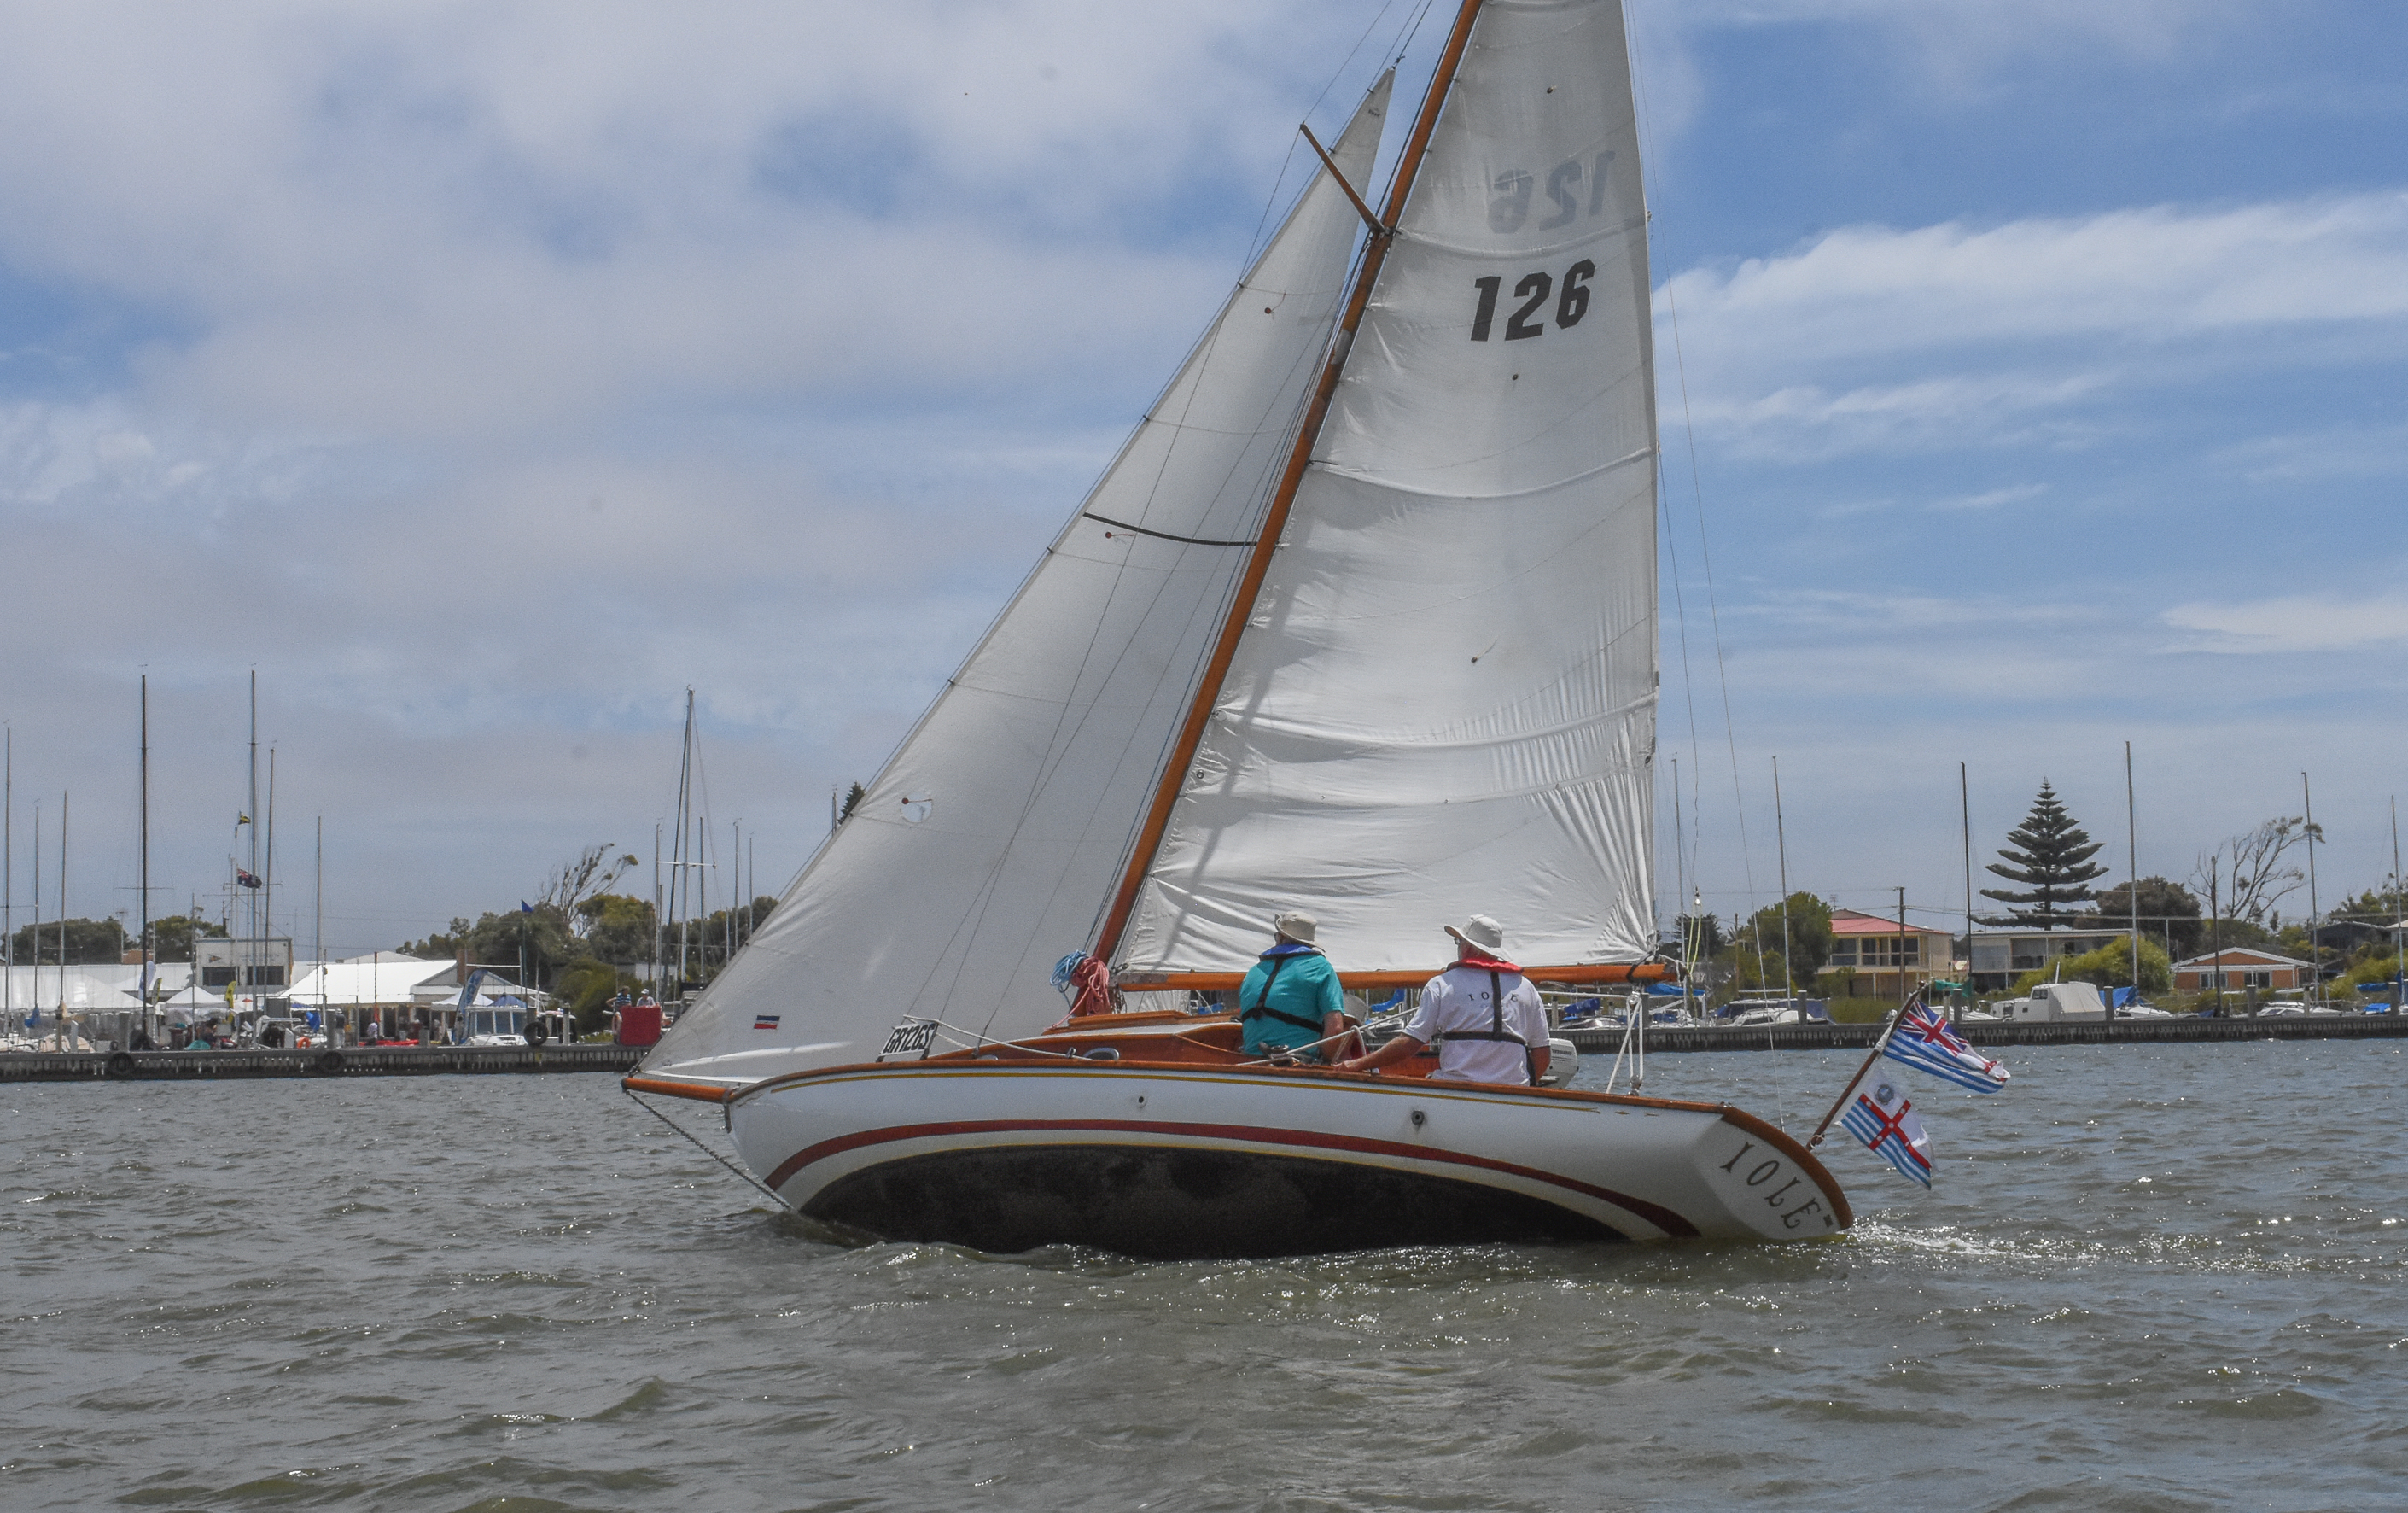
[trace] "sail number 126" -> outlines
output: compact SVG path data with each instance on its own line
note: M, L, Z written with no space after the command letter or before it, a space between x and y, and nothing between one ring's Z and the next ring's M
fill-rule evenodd
M1551 295L1555 295L1555 324L1567 329L1578 324L1588 310L1590 292L1587 282L1597 271L1594 262L1584 259L1572 265L1562 277L1559 295L1555 279L1546 271L1533 271L1523 276L1513 284L1512 296L1521 302L1507 317L1503 339L1513 340L1540 337L1545 329L1542 310ZM1472 281L1479 293L1469 338L1479 342L1490 340L1503 281L1502 276L1493 275Z

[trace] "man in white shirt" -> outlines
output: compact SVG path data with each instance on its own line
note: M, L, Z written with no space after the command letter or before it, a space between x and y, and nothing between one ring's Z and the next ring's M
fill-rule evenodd
M1548 1032L1539 995L1514 964L1501 958L1504 931L1495 919L1475 914L1460 927L1444 927L1456 943L1456 963L1425 986L1418 1010L1403 1032L1369 1056L1338 1062L1335 1069L1349 1072L1375 1071L1417 1055L1431 1043L1440 1045L1439 1079L1533 1086L1546 1074L1550 1054Z

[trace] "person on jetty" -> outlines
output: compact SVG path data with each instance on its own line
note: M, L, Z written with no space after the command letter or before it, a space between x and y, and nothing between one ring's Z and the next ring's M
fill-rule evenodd
M1345 1033L1342 989L1337 973L1314 943L1318 921L1307 912L1286 911L1272 917L1275 941L1241 981L1238 999L1245 1054L1255 1056L1289 1054L1312 1059L1326 1059L1319 1044Z
M1534 1087L1546 1074L1551 1053L1543 1008L1537 991L1514 964L1501 957L1504 930L1493 917L1473 914L1461 927L1444 926L1456 944L1456 962L1426 984L1417 1011L1403 1031L1369 1056L1336 1062L1339 1072L1372 1072L1417 1055L1430 1044L1440 1045L1438 1078Z

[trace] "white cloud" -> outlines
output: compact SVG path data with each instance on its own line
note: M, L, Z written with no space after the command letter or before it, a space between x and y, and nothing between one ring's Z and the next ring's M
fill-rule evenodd
M1980 231L1956 223L1907 230L1861 225L1834 232L1790 254L1744 262L1727 271L1691 269L1670 281L1692 360L1700 348L1736 353L1767 347L1791 362L1806 351L1838 356L1932 351L1965 344L2108 336L2149 342L2265 326L2398 321L2408 316L2408 195L2388 193L2191 212L2164 208L2121 211L2081 219L2030 219Z
M1937 511L1950 512L1988 510L2037 497L2048 492L2050 486L2042 483L1997 488L1970 495L1954 496L1933 501L1928 508Z
M2271 598L2230 603L2186 603L2168 610L2163 616L2164 624L2194 635L2182 649L2224 654L2266 654L2358 650L2408 641L2408 598L2352 598L2337 591L2328 594Z
M1836 231L1787 254L1676 274L1658 294L1658 323L1669 339L1675 320L1698 422L1758 453L1799 457L2001 439L2079 445L2106 419L2100 401L2149 386L2180 384L2235 364L2396 361L2408 341L2408 195L2389 193L2194 211L2153 208L2077 219L2028 219L1981 231L1956 223L1908 230L1865 225ZM1831 378L1855 372L1870 382L1834 390Z
M236 424L500 435L657 398L1025 383L1031 353L1077 350L1089 372L1181 344L1236 271L1238 247L1312 86L1294 63L1301 24L1326 63L1345 16L1292 17L1263 3L1129 21L1101 4L884 5L870 12L754 3L676 15L635 4L344 7L274 3L196 10L80 7L16 13L0 73L0 262L164 313L165 328L140 367L150 391ZM1243 195L1208 203L1205 245L1184 240L1199 218L1175 197L1235 160L1251 168Z

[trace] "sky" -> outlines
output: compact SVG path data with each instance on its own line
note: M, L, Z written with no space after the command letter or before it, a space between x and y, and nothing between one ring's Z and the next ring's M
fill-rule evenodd
M530 897L580 847L606 842L644 857L675 802L685 689L698 705L715 897L781 889L825 830L831 786L873 773L1100 471L1301 180L1297 122L1330 133L1389 56L1416 94L1443 22L1381 0L1158 7L1050 0L988 4L238 3L204 7L0 2L0 713L13 742L15 918L28 918L31 838L42 833L44 915L56 913L59 802L69 796L68 913L136 908L137 680L150 684L153 911L220 910L248 787L248 677L275 763L280 929L317 944L315 828L323 817L323 947L351 955ZM1957 763L1966 764L1976 860L1987 860L2045 777L2126 871L2125 742L2131 742L2140 872L2184 878L2218 841L2315 799L2323 902L2389 874L2408 652L2408 10L2386 0L1631 0L1652 207L1666 513L1658 889L1730 915L1796 887L1942 924L1964 906Z

